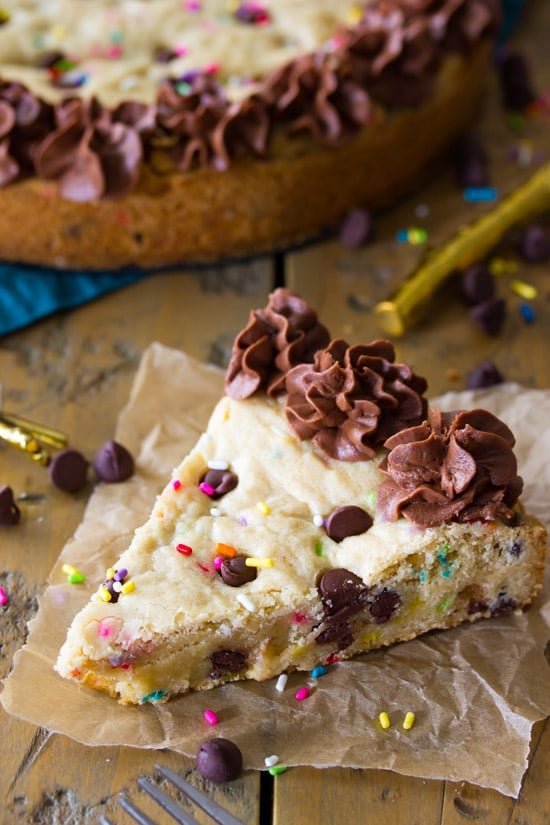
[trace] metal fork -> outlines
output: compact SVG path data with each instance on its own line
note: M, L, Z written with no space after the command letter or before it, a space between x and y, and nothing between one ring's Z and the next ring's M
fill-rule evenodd
M178 774L167 767L156 765L156 769L160 774L200 808L219 825L243 825L243 823L184 779ZM159 804L174 820L182 825L199 825L196 819L186 812L177 802L167 795L151 781L145 778L139 778L137 781L140 788ZM140 825L157 825L154 820L141 810L128 797L122 796L118 800L121 807ZM100 816L100 825L116 825L107 816Z

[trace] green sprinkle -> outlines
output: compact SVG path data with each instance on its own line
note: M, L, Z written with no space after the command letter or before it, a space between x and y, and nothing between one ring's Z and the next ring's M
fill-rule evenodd
M315 546L315 551L316 555L320 557L323 556L323 546L322 542L317 542Z
M371 491L367 496L367 501L368 505L372 508L375 508L377 499L377 496L376 491Z
M75 572L75 573L70 574L67 579L69 583L73 584L77 584L82 583L85 581L85 576L83 573L79 572Z
M452 597L446 597L440 601L440 602L436 607L437 612L442 613L446 612L451 605L453 601Z
M419 576L419 580L421 583L425 583L427 580L427 572L425 571L420 571Z
M287 766L283 764L278 764L269 768L269 774L273 776L275 776L283 773L287 771Z
M175 87L178 94L183 95L183 96L188 95L191 90L191 86L189 83L183 82L178 82Z

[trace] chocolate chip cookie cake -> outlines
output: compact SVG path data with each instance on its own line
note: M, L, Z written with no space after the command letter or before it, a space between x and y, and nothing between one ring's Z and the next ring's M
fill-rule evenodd
M0 13L0 258L63 267L114 268L132 264L148 267L245 255L300 242L333 225L355 206L378 207L390 204L420 182L475 114L486 77L491 40L498 24L500 0L263 0L259 2L223 0L5 0Z
M428 406L426 381L405 364L397 362L392 344L383 340L355 346L331 338L311 308L295 294L280 288L271 295L267 308L251 312L249 323L236 339L226 377L226 391L194 449L177 468L127 550L113 562L91 600L74 619L55 667L62 676L107 693L125 703L162 701L192 689L205 689L238 679L264 680L286 671L303 670L413 638L425 632L523 609L533 601L542 585L546 539L543 526L523 511L512 433L504 422L483 409L443 413Z

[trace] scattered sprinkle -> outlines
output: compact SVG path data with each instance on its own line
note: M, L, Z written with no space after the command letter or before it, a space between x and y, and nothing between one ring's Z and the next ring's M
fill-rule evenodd
M272 767L278 763L279 761L279 756L274 754L273 755L266 757L265 756L264 762L267 768Z
M316 555L320 557L323 556L323 546L322 542L317 542L315 546L315 551Z
M385 730L390 728L391 724L389 716L387 712L384 711L379 714L379 722L381 727Z
M252 599L245 594L238 594L236 598L243 607L250 612L256 612L256 606Z
M408 232L408 240L411 245L419 245L427 242L428 234L426 230L422 228L411 228Z
M496 188L492 187L468 187L463 190L463 196L465 201L470 203L485 202L495 202L498 198L498 192Z
M310 691L308 687L304 686L304 687L298 689L295 694L295 697L297 701L302 701L306 699L310 696Z
M256 506L259 511L264 515L268 515L271 513L271 509L265 502L261 501L259 502L258 502Z
M276 683L275 688L278 692L282 692L285 690L288 679L288 675L283 673L284 674L279 675L279 676Z
M64 564L62 568L63 572L67 575L67 581L72 584L77 584L85 582L85 575L72 565L68 564Z
M411 711L408 711L405 716L403 720L402 727L406 730L410 730L413 726L415 722L415 713Z
M172 482L172 486L174 490L176 490L180 489L182 485L180 480L176 479Z
M489 270L490 274L497 277L502 275L513 274L517 273L518 265L516 261L504 259L505 258L495 257L489 263Z
M0 586L0 606L6 606L9 602L9 598L7 593L5 589L4 588Z
M208 468L211 469L223 471L227 470L229 467L229 462L222 460L209 460L207 463Z
M229 558L233 558L238 554L234 546L222 543L217 543L215 547L215 551L216 555L220 555Z
M526 303L522 303L519 308L520 314L523 319L525 323L530 324L534 322L535 318L535 313L531 305Z
M206 709L203 714L204 719L209 725L213 726L218 724L219 720L218 716L214 711L210 709Z
M216 507L212 507L210 510L210 515L214 517L220 517L222 513L221 509Z
M320 678L319 677L327 674L328 670L325 666L319 665L314 668L311 673L311 677L314 679Z
M136 586L135 585L135 581L131 580L127 582L126 582L122 585L121 592L124 594L128 594L134 591Z
M323 515L317 513L313 515L313 524L317 527L322 527L324 522Z
M262 568L270 568L274 566L273 559L269 558L265 558L247 557L245 561L245 566L251 567Z
M203 481L199 484L199 488L202 492L210 497L214 495L215 491L213 487L209 484L208 483Z
M509 284L512 291L520 297L526 300L532 300L536 298L538 293L537 288L531 284L521 280L514 280Z
M224 557L220 556L216 556L214 559L213 564L214 569L218 571L220 570L224 562Z
M182 543L177 543L176 548L177 552L183 555L187 556L191 555L193 551L191 547L187 545Z
M274 776L279 775L287 771L287 766L283 764L278 764L269 768L269 771L270 775Z

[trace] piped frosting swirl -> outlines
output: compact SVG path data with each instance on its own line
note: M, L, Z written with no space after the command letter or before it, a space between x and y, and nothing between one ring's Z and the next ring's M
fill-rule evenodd
M387 477L378 490L378 509L387 520L393 521L403 516L421 527L430 527L453 521L461 522L511 517L513 507L522 490L523 483L517 472L517 463L512 449L516 440L506 424L488 411L479 409L454 413L445 413L431 409L427 420L417 426L398 432L385 442L385 446L390 452L379 467Z

